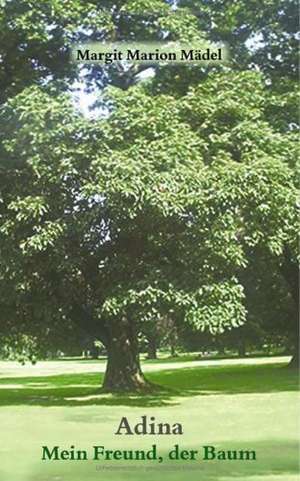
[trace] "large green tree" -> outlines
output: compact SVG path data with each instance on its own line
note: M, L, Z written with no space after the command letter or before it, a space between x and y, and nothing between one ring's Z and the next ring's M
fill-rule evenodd
M293 256L296 252L296 192L292 166L295 155L293 133L278 134L267 121L266 108L270 103L260 74L244 73L214 75L180 98L164 95L150 96L147 85L136 86L124 92L116 88L107 93L114 110L107 120L87 121L76 114L67 96L56 98L34 88L23 92L5 105L1 113L1 157L18 165L16 170L1 177L0 232L1 261L0 268L1 297L11 315L24 326L71 322L84 327L105 344L108 352L108 363L104 387L111 390L148 388L138 360L138 335L142 324L157 316L175 316L199 329L217 333L242 324L246 317L239 274L247 264L251 250L260 246L281 262L288 247Z

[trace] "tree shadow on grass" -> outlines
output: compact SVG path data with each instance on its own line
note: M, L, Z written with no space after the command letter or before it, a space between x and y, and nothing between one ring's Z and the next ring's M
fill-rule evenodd
M35 406L88 406L94 405L148 407L158 407L178 404L182 398L200 395L206 396L213 395L223 395L253 393L264 393L296 391L299 387L299 381L298 374L288 369L281 364L272 365L228 366L185 368L173 370L163 370L156 372L148 373L148 379L157 386L154 390L145 394L133 393L112 394L104 392L101 388L103 375L94 373L74 374L64 374L55 376L8 378L0 378L0 406L24 405Z

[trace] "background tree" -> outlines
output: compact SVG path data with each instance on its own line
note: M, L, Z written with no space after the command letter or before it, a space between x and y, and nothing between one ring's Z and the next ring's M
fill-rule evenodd
M179 344L179 331L178 326L173 317L166 316L162 316L157 318L153 318L148 322L143 323L142 330L145 336L148 355L147 358L150 359L157 359L157 352L160 347L166 347L170 349L171 356L176 356L176 349ZM177 321L180 327L183 323L178 320Z

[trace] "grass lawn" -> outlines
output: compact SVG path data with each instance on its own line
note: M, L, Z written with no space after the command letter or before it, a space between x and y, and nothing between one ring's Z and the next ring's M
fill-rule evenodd
M1 424L0 469L0 479L4 481L81 481L85 480L142 481L162 480L169 481L294 481L299 480L297 454L299 432L298 387L298 376L286 368L284 363L241 365L219 364L215 366L184 367L184 361L180 360L182 366L178 369L166 369L166 364L161 363L161 370L155 362L155 370L147 372L147 377L161 387L157 392L147 395L112 395L102 393L99 387L104 373L63 373L67 362L55 363L57 374L27 377L22 376L5 376L5 368L1 368L0 387L0 420ZM104 461L41 461L41 446L46 445L50 447L57 445L68 450L72 444L78 449L91 450L92 445L103 445L107 449L149 449L154 442L165 461L160 464L154 461L142 462ZM171 463L167 460L167 453L176 444L187 449L202 449L202 445L214 445L219 449L228 450L255 449L257 454L257 461L204 461L200 458L196 461L175 461ZM184 431L184 436L114 436L122 415L133 423L139 422L142 415L154 416L158 422L182 423Z

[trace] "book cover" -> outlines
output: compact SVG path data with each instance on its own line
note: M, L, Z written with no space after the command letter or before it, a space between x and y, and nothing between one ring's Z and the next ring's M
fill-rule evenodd
M296 0L248 1L180 0L1 0L0 11L0 479L4 481L182 481L296 481L299 477L299 326L297 172L299 123L298 100L298 11Z

